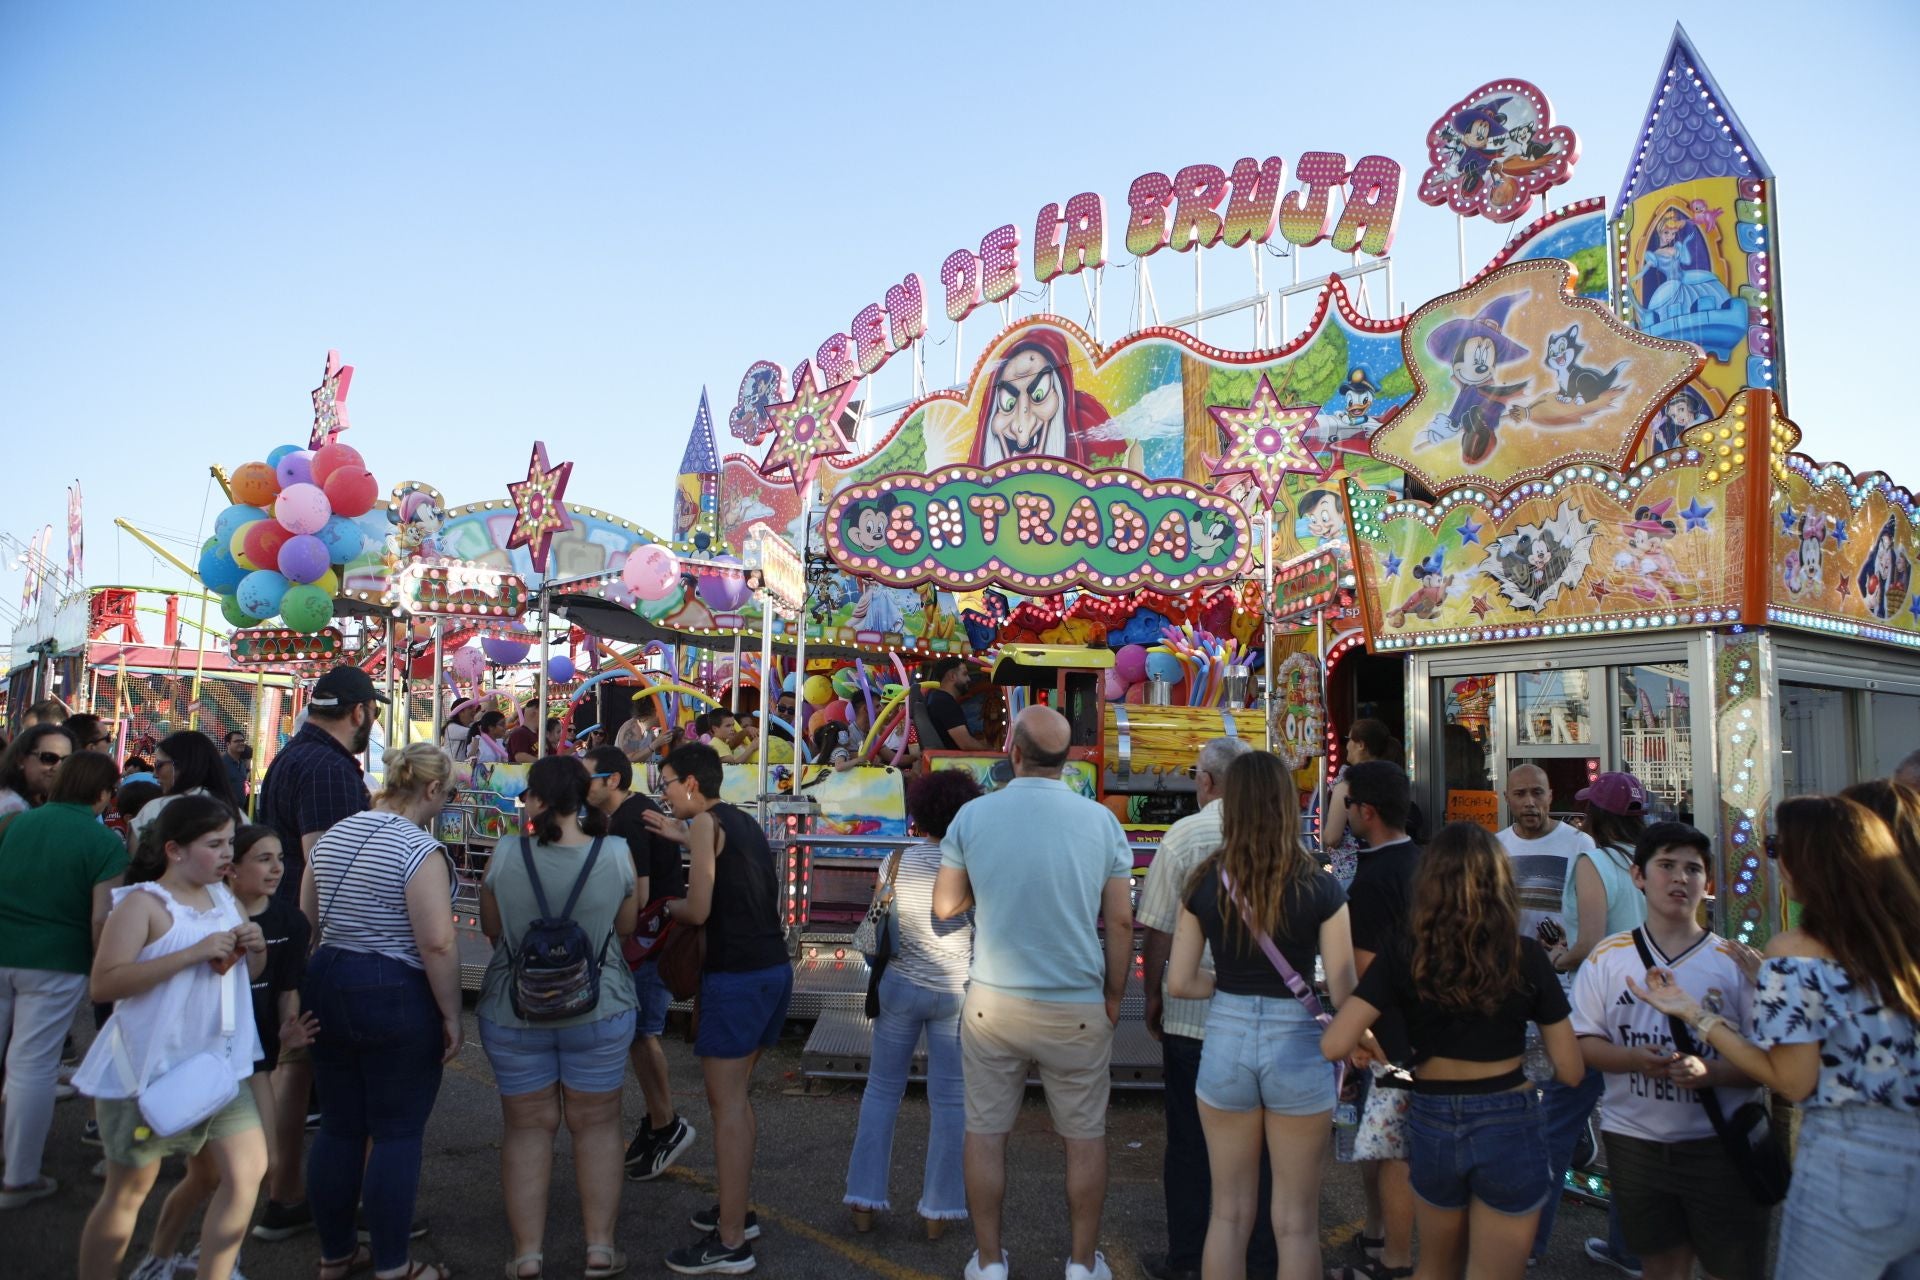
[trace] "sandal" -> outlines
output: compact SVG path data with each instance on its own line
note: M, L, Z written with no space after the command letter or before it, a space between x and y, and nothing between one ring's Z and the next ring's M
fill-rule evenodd
M372 1269L374 1260L371 1249L365 1246L358 1246L350 1259L318 1262L316 1270L317 1280L342 1280Z
M1414 1267L1410 1265L1402 1267L1389 1267L1375 1259L1369 1259L1362 1264L1344 1266L1326 1273L1327 1280L1402 1280L1413 1275Z
M1355 1248L1363 1259L1367 1261L1377 1261L1377 1255L1384 1249L1385 1241L1384 1235L1376 1237L1366 1235L1362 1233L1355 1236L1353 1242Z
M538 1280L544 1273L542 1252L534 1251L509 1260L505 1265L505 1274L508 1280ZM522 1266L530 1262L535 1264L537 1269L531 1276L524 1275L521 1270Z
M444 1263L429 1263L416 1260L411 1260L406 1271L396 1276L384 1278L387 1280L450 1280L454 1272Z
M586 1280L602 1280L619 1275L627 1269L628 1259L624 1253L611 1244L589 1244L586 1250L588 1261L584 1274ZM608 1259L605 1265L594 1265L593 1260L598 1255Z

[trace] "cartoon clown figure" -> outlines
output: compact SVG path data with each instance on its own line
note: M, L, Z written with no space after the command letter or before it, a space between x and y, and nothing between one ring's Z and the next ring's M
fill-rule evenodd
M1528 391L1530 380L1504 384L1495 382L1501 365L1527 357L1528 349L1502 332L1511 309L1530 295L1524 292L1494 299L1471 318L1459 317L1440 323L1426 338L1427 353L1448 365L1458 393L1449 412L1439 415L1418 436L1417 447L1426 448L1459 436L1464 464L1473 467L1487 460L1498 443L1497 431L1503 414L1518 418L1521 410L1511 403Z

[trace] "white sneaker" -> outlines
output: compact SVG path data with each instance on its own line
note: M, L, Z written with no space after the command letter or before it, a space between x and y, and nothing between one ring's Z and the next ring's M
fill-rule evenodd
M174 1264L176 1276L197 1275L199 1270L200 1247L197 1243L187 1255L175 1255ZM230 1280L248 1280L236 1261L230 1272Z
M964 1270L965 1280L1008 1280L1010 1263L1006 1252L1003 1247L1000 1261L982 1266L979 1254L977 1250L972 1254Z
M128 1280L174 1280L178 1255L163 1257L149 1253L131 1274Z
M1065 1274L1066 1280L1113 1280L1112 1273L1102 1254L1096 1251L1094 1266L1090 1269L1070 1260L1066 1267Z

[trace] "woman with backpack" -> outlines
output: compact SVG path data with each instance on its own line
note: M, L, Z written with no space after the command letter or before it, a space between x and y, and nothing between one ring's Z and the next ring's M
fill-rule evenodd
M309 1201L322 1252L316 1280L343 1280L372 1266L376 1280L445 1280L447 1268L409 1260L426 1121L437 1097L444 1065L462 1048L462 1003L452 909L453 871L444 847L424 829L448 800L453 768L447 753L429 743L414 743L384 755L385 785L370 809L337 822L313 845L302 881L301 908L316 930L302 1002L323 1029L311 1048L322 1119L307 1158ZM355 1207L363 1201L370 1249L356 1242Z
M532 834L501 841L490 861L479 904L482 929L495 946L477 1008L481 1040L495 1075L503 1109L502 1182L514 1254L505 1271L517 1280L540 1277L555 1135L563 1118L571 1136L586 1244L585 1277L596 1280L623 1272L628 1260L613 1242L624 1162L621 1103L628 1051L634 1037L637 1002L618 939L633 933L641 903L632 854L623 838L607 835L606 816L586 802L592 778L585 764L573 755L548 755L531 764L521 802Z

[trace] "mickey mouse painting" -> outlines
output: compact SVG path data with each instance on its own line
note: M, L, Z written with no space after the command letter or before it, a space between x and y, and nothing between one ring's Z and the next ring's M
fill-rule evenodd
M892 511L899 505L898 497L891 493L883 493L873 500L855 504L844 514L841 534L846 542L865 552L876 553L883 548Z

